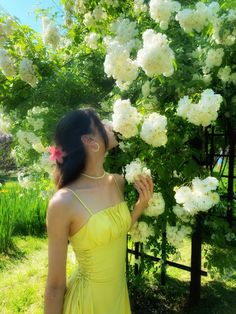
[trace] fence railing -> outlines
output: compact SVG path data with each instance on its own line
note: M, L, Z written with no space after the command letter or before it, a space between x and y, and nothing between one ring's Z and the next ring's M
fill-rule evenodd
M211 173L220 159L220 170L219 168L220 177L227 179L227 193L219 195L223 198L227 199L227 211L225 216L214 215L214 217L221 219L226 219L231 227L236 220L234 216L234 205L233 203L236 198L234 189L235 187L234 181L236 177L234 172L235 170L235 141L236 133L234 127L230 124L225 127L225 133L216 133L215 128L211 126L205 129L205 137L204 141L205 145L205 158L204 165ZM191 266L184 265L170 261L166 259L166 236L165 231L162 236L162 247L161 258L150 255L140 251L143 243L137 242L134 243L135 248L134 250L127 247L126 259L127 271L128 269L128 255L133 254L136 259L141 258L149 259L158 262L162 259L161 275L161 284L164 285L166 281L166 265L180 269L191 273L190 292L190 304L195 305L199 302L201 289L201 276L207 276L207 272L201 269L202 261L202 230L203 216L199 213L196 218L196 225L193 232L191 242ZM218 137L222 137L224 144L221 148L221 151L216 151L215 140ZM134 270L135 275L140 274L139 266L135 263ZM228 173L224 175L226 163L228 166Z

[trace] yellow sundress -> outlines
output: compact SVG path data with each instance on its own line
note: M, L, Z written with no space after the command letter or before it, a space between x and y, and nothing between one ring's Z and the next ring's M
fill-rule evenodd
M131 225L131 215L126 201L122 201L113 206L104 209L94 213L83 202L73 190L66 188L72 192L89 212L90 216L88 220L82 228L69 239L76 257L77 262L77 266L68 281L64 297L63 314L130 314L131 312L129 296L126 278L126 258L127 236L128 231ZM118 184L113 176L117 187L120 191Z

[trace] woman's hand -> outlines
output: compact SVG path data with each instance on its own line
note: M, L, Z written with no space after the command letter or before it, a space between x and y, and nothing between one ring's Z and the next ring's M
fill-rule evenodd
M138 179L136 179L134 183L134 187L136 188L139 193L139 197L137 203L135 204L143 210L148 207L148 203L151 198L152 198L153 194L153 182L151 177L147 175L148 176L142 176L140 175Z

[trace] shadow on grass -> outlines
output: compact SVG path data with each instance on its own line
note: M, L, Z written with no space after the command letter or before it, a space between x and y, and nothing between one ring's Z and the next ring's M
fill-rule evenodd
M25 258L27 254L19 248L18 247L13 241L6 252L4 252L0 253L0 271L6 269L9 264L14 264L24 259Z
M201 314L229 314L236 313L236 289L228 286L222 282L212 281L202 286L201 295L201 299L198 305L194 307L190 307L189 302L189 292L190 284L167 276L166 285L164 286L158 284L161 280L157 279L157 284L152 286L137 276L127 279L130 299L131 304L132 314Z

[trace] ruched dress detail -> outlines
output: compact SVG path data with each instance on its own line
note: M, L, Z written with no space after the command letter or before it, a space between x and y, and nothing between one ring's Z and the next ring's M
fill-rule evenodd
M126 278L126 262L127 234L130 228L132 220L128 206L126 201L122 201L115 205L93 213L79 231L69 238L73 250L75 254L77 263L75 268L68 280L63 305L63 314L130 314L131 312L129 296Z

